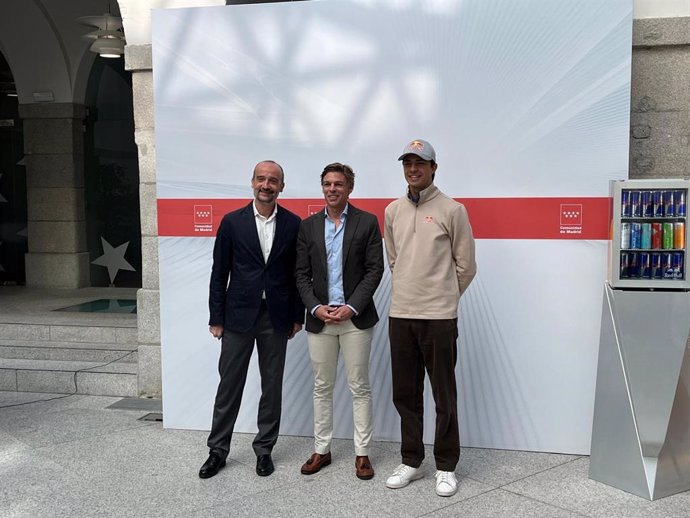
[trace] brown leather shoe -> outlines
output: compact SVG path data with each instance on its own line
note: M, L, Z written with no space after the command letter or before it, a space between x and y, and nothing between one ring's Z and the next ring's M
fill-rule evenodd
M327 466L331 464L331 452L322 455L314 452L311 456L301 468L301 473L305 475L309 475L317 473L323 467Z
M369 460L368 456L357 456L355 462L356 472L356 476L360 479L364 480L368 480L374 477L374 471L372 466Z

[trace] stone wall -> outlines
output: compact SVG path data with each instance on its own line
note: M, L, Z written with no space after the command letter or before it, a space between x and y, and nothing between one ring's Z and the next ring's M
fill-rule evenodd
M634 19L633 34L630 156L629 175L631 179L648 178L674 178L690 176L690 17L681 18Z
M125 53L125 66L132 74L135 132L135 141L138 147L140 186L140 211L142 242L142 287L137 293L138 336L139 348L138 388L140 396L161 396L160 304L159 293L157 207L154 132L154 113L151 45L128 46Z

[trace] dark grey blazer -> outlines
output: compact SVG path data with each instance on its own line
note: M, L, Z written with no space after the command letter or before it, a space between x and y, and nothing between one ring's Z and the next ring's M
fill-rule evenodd
M343 286L346 302L360 313L352 318L353 324L360 329L367 329L374 326L379 319L373 300L373 296L381 280L384 268L382 242L378 221L375 215L358 209L349 203L343 239ZM325 226L325 211L320 211L301 222L297 240L297 252L295 276L298 290L307 311L306 331L317 333L323 329L324 322L311 315L311 309L319 304L328 305L327 263L324 234Z

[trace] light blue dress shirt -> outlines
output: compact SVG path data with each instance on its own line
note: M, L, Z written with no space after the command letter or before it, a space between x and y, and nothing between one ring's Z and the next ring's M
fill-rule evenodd
M337 228L334 221L329 218L326 208L325 227L325 243L327 258L329 305L345 305L345 299L343 285L343 241L344 231L347 220L348 205L346 205L340 217L340 223Z
M328 216L327 207L324 211L325 216L324 235L327 258L327 266L329 305L339 306L346 305L352 310L355 315L359 314L357 310L349 304L345 304L345 300L343 284L343 246L344 230L347 218L348 204L341 214L339 227L336 230L335 223ZM316 310L322 305L320 304L311 309L310 313L314 315Z

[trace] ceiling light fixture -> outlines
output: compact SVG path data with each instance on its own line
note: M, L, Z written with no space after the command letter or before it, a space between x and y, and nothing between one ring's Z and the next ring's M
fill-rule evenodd
M98 29L82 36L87 40L95 40L91 45L89 50L96 53L105 58L118 58L124 54L125 38L122 28L122 18L113 15L109 13L99 16L89 16L81 17L76 20L80 24L92 27L96 27Z

